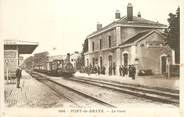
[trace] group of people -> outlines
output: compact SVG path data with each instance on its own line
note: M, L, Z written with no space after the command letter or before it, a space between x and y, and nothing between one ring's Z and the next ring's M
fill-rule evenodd
M101 66L94 66L90 65L86 67L85 70L88 75L92 73L104 74L105 76L105 69L106 71L105 66L99 67Z
M116 66L114 62L112 66L111 64L109 67L109 75L116 75Z
M120 76L124 76L123 77L127 75L129 75L129 77L132 77L133 81L135 79L136 71L136 69L134 65L128 65L130 66L125 65L127 66L121 65L119 68L119 72Z
M133 79L135 79L136 69L134 65L125 65L127 66L123 65L120 65L119 68L119 72L120 76L124 76L123 77L127 75ZM101 74L105 75L106 73L105 74L106 69L105 66L101 66L101 67L97 65L98 66L93 66L90 64L89 66L85 67L85 72L89 75L93 73L97 73L98 75ZM108 69L108 73L111 77L111 75L116 75L116 65L114 64L112 65L110 65Z

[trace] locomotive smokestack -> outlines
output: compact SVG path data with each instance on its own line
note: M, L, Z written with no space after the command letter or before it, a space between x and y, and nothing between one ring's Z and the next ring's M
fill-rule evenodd
M66 58L69 63L70 61L70 53L67 53L67 57Z
M141 15L140 10L137 15L138 18L141 18Z

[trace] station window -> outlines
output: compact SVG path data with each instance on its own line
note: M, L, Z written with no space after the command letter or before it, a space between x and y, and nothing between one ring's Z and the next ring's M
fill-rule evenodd
M92 42L92 51L94 51L94 46L95 46L94 42Z
M102 48L102 39L100 39L100 51Z
M108 36L109 48L111 48L111 43L112 39L111 41L111 36Z

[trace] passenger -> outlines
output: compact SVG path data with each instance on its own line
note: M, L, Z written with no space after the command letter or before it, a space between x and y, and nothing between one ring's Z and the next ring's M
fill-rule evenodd
M128 66L126 64L124 67L124 75L125 77L128 73Z
M94 71L95 75L97 72L97 68L98 67L94 66Z
M89 73L92 73L93 69L91 63L89 66Z
M119 69L119 73L121 77L122 75L122 66L120 64Z
M112 70L113 68L113 75L116 75L116 66L114 62L113 66Z
M106 75L105 74L105 70L106 70L105 66L102 66L102 74Z
M121 67L122 69L122 75L124 78L125 74L125 66L122 65Z
M100 75L100 71L101 71L99 66L97 66L97 71L99 76Z
M135 66L133 64L132 66L132 79L135 80L136 70Z
M22 75L22 71L20 67L21 66L19 66L16 71L17 84L17 88L20 88L20 79Z
M111 77L112 73L112 66L110 64L109 69L109 74Z
M121 65L123 66L122 67L123 77L127 74L127 70L126 66Z
M87 66L86 69L88 75L90 75L90 66Z
M132 68L130 64L128 69L129 77L132 77Z

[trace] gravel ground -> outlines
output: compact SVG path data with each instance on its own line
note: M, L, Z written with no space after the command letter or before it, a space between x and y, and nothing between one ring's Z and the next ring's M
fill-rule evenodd
M16 88L16 84L5 84L5 103L6 107L31 107L52 108L58 108L62 107L66 108L71 107L77 107L74 104L64 97L55 92L47 86L40 82L34 79L30 76L28 74L24 73L23 77L21 80L21 88L19 89ZM173 108L177 108L179 107L170 104L166 104L138 97L123 93L119 93L119 92L87 84L71 81L70 80L66 78L56 77L49 77L56 81L60 83L81 91L98 98L115 106L121 108L131 107L133 108L137 107L152 108L158 108L162 107ZM57 86L52 86L56 89L61 93L66 94L64 95L70 96L71 100L73 101L82 107L89 108L89 107L93 107L97 108L100 107L98 104L74 93L70 92L65 89L62 89L56 85Z
M123 93L122 93L115 91L107 89L106 89L99 87L87 84L75 82L73 81L68 80L70 79L64 78L52 77L52 79L62 84L69 86L73 88L81 91L91 95L95 97L97 97L105 101L118 107L124 108L128 106L129 107L136 107L134 106L143 107L166 107L173 108L177 108L179 107L170 104L166 104L158 102L157 102L147 99Z
M128 76L124 77L116 76L102 75L92 74L88 75L84 73L75 72L77 73L73 74L78 77L82 77L80 76L87 77L97 79L107 80L112 81L123 83L134 84L144 86L152 87L163 88L175 90L179 90L179 78L168 78L170 79L163 78L159 78L156 76L155 75L151 76L137 76L134 81L129 77Z
M32 78L28 75L24 75L22 79L21 80L21 88L16 88L16 84L5 84L5 106L10 107L39 107L43 108L58 107L75 107L74 105L65 98L60 96L46 86L36 80Z

